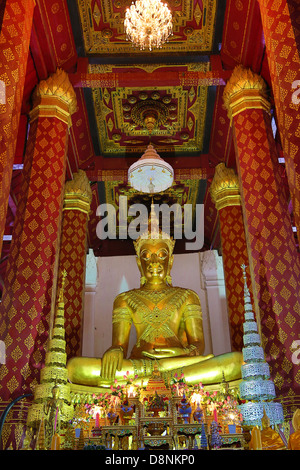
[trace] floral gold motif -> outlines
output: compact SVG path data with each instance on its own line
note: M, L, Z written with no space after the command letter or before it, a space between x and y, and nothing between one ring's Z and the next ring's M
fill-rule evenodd
M82 170L80 170L76 173L75 173L72 180L66 182L65 186L64 203L64 210L69 210L76 209L81 211L85 213L89 213L91 201L92 201L92 192L86 173Z
M46 80L42 80L36 88L33 95L33 99L34 107L40 104L42 99L54 97L59 98L67 107L68 113L73 114L76 110L77 104L76 95L67 73L61 69L57 69L56 73L52 74Z
M220 164L216 166L214 178L210 188L210 192L212 199L216 206L218 210L226 206L241 205L241 201L239 189L239 185L238 178L236 174L233 169L227 168L224 163L220 163Z
M235 115L246 109L256 108L265 110L266 111L270 111L271 106L268 98L267 89L267 85L262 77L241 65L239 65L234 70L224 89L223 98L224 104L228 112L228 115L230 119Z

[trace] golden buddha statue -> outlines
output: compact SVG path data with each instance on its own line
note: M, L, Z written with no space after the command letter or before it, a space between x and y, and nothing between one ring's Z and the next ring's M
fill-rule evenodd
M113 326L112 345L104 354L102 359L98 358L74 357L67 364L69 379L72 383L89 386L108 387L115 378L121 384L127 371L132 379L136 376L135 384L146 383L151 376L154 369L154 364L158 364L160 372L169 374L184 373L186 383L218 384L226 377L227 381L241 379L242 352L232 352L217 356L210 355L204 356L204 338L202 324L202 312L198 295L192 290L172 286L170 273L173 262L173 252L175 240L159 232L159 236L152 238L141 237L134 242L137 258L137 262L141 275L141 286L118 295L114 301L112 319ZM127 356L130 330L132 323L136 328L137 340L128 360Z

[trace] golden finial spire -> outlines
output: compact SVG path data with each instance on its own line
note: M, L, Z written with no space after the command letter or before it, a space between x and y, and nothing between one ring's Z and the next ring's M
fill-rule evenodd
M62 273L62 280L61 287L59 293L59 300L57 301L62 302L63 302L64 296L64 292L65 282L67 275L67 271L64 269Z
M67 357L65 335L64 303L63 301L65 282L68 271L64 270L61 274L62 280L59 294L59 298L53 328L45 358L45 366L41 369L40 383L36 387L34 391L34 402L28 410L27 423L28 427L36 429L44 415L44 408L48 402L54 390L59 388L59 397L64 403L61 412L61 422L66 423L73 417L74 409L71 404L70 385L68 382L68 372L66 366Z

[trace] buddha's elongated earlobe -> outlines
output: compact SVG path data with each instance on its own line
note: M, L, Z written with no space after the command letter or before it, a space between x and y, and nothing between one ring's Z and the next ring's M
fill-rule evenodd
M173 254L170 258L169 263L168 272L165 279L166 279L166 281L171 287L172 285L172 278L170 272L172 268L174 259L174 258Z
M147 281L147 280L143 273L140 260L141 259L137 258L137 265L141 275L140 280L140 286L142 287Z

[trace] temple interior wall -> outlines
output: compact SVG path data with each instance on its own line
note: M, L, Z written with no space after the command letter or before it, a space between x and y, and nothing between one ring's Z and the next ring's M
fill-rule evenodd
M111 346L112 334L112 310L114 298L120 293L130 289L139 287L140 276L135 256L127 256L95 258L92 252L87 255L86 270L86 282L83 327L83 348L82 355L88 357L102 357L104 352ZM206 251L208 252L175 255L172 271L173 285L193 289L199 296L201 303L203 315L203 325L205 340L205 354L212 353L216 355L231 351L226 298L222 257L215 251ZM129 346L130 352L136 340L135 328L132 327Z

